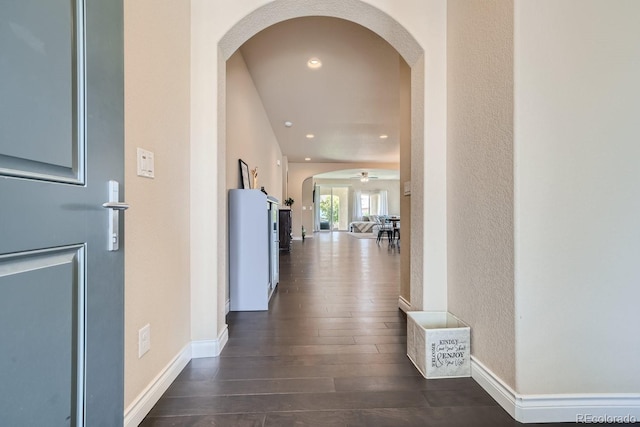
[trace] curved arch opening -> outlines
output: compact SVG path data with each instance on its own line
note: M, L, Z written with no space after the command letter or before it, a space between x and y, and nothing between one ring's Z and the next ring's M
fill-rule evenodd
M201 262L204 269L199 271L197 266L194 276L217 276L216 292L197 290L195 294L206 294L215 298L217 307L218 337L222 334L225 324L225 293L228 274L226 248L227 222L226 213L227 207L225 182L224 177L226 173L225 156L226 129L225 116L226 60L244 43L263 29L289 19L308 16L329 16L354 22L376 33L394 47L410 67L411 93L411 149L413 158L410 181L414 183L410 202L411 208L412 237L417 243L411 251L410 298L405 298L406 308L423 309L423 274L425 258L423 254L424 219L424 126L425 116L424 109L425 78L424 50L403 26L381 10L359 0L347 0L318 3L312 1L288 0L268 3L245 16L239 21L219 40L218 47L217 85L218 89L216 143L211 147L205 147L206 142L195 141L199 146L194 150L195 170L194 175L198 175L198 170L204 171L206 160L200 159L198 153L211 152L212 147L217 160L217 176L215 188L207 190L205 195L196 190L192 195L194 210L201 206L208 208L198 214L197 220L192 222L192 227L197 227L207 213L216 219L216 227L208 227L208 235L197 236L191 247L197 250L209 247L215 251L217 260L216 268L204 267L204 262L197 260L193 263ZM192 331L202 330L202 319L198 319L198 309L194 307L193 320L200 325L192 325ZM213 205L197 199L213 197L218 203ZM196 331L193 339L198 338ZM198 129L198 122L193 126Z

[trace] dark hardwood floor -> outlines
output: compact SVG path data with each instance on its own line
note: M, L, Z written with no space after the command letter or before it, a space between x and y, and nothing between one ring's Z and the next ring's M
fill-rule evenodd
M228 315L229 341L219 358L193 359L144 420L141 426L460 426L512 427L518 424L470 378L431 380L424 379L406 356L406 318L398 308L400 255L397 248L389 248L385 242L379 247L374 239L357 239L345 233L316 233L316 238L293 242L291 253L280 253L280 284L267 312L233 312Z

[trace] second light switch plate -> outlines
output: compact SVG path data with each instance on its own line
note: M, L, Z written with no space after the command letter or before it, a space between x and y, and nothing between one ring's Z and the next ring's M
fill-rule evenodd
M141 148L137 148L137 175L150 178L154 178L154 169L155 171L154 162L154 153L150 151L145 150Z

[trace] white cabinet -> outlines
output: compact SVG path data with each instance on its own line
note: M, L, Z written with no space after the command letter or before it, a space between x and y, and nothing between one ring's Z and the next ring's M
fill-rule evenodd
M230 311L247 311L268 310L269 300L277 285L279 273L278 246L277 200L267 196L259 190L238 189L229 191L229 253Z

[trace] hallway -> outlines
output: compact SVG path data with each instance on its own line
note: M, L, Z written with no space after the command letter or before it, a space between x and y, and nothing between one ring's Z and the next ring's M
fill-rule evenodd
M471 379L424 380L406 356L406 319L398 308L400 254L384 242L379 247L374 239L358 239L343 233L316 233L315 238L293 242L291 254L280 253L280 285L271 302L270 312L231 312L228 317L229 340L220 357L192 360L141 425L146 426L426 426L513 426L517 423Z

